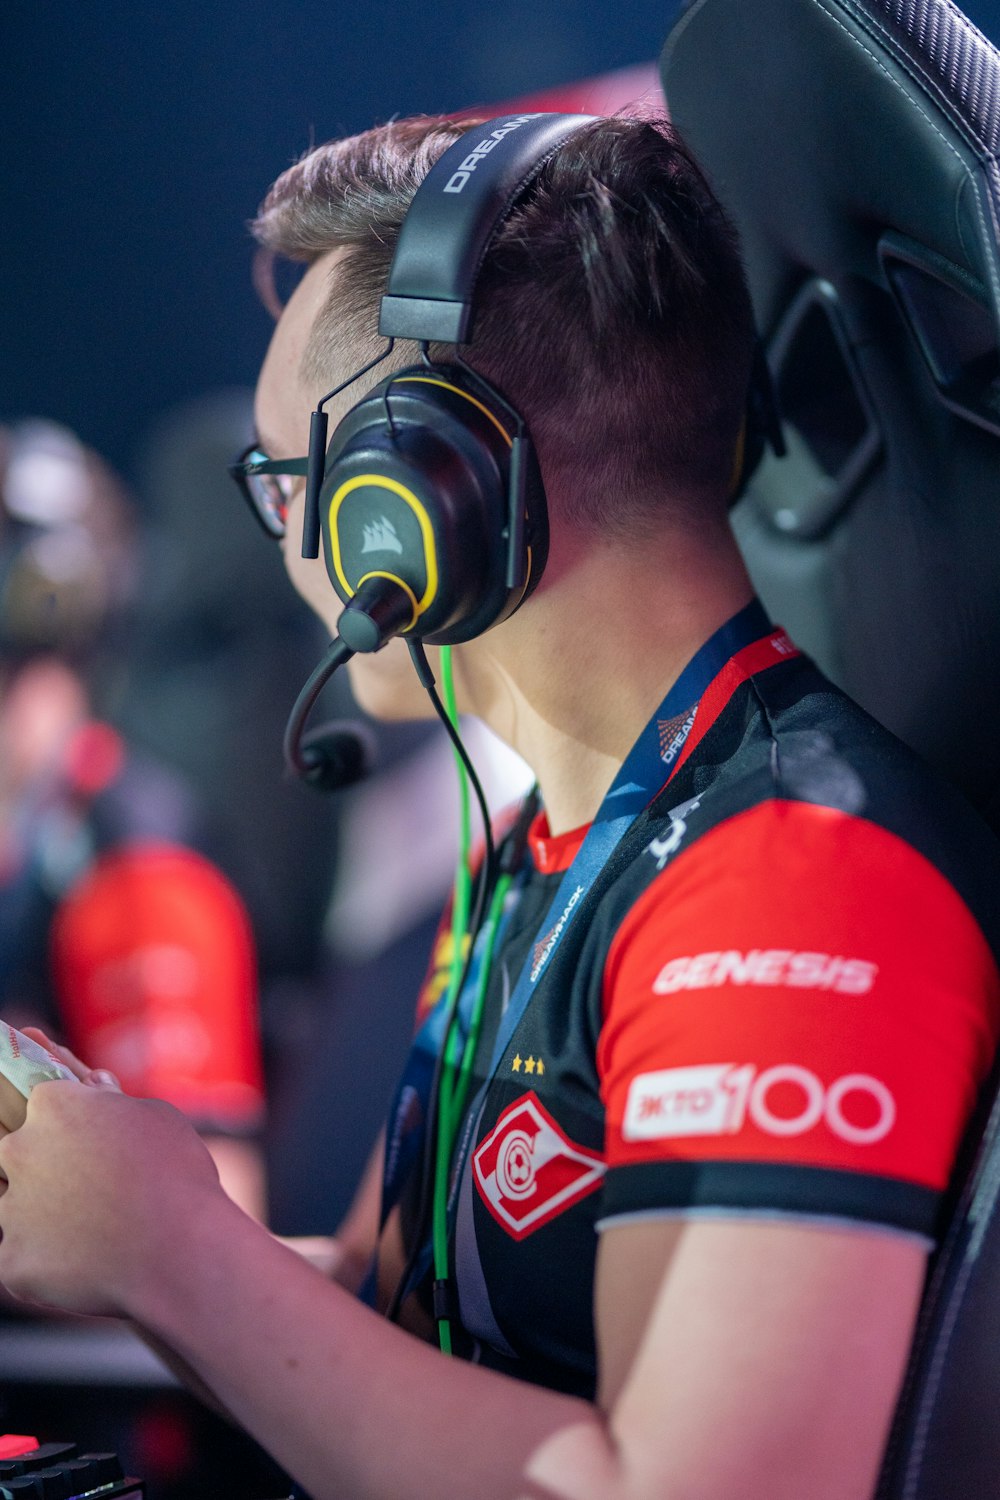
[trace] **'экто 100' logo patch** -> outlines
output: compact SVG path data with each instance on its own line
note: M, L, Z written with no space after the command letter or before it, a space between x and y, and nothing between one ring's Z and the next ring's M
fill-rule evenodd
M896 1117L895 1099L886 1084L868 1074L845 1074L827 1085L811 1070L796 1064L779 1064L758 1072L757 1065L722 1063L673 1068L635 1076L630 1086L621 1131L625 1141L736 1134L748 1123L773 1136L798 1136L823 1123L840 1139L854 1145L871 1145L883 1139L892 1128Z

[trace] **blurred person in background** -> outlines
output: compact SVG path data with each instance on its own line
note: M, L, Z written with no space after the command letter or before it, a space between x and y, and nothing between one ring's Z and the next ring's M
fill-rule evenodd
M366 840L361 861L351 831L355 794L380 804L386 779L434 734L426 725L379 733L373 773L360 786L323 798L287 773L282 757L282 734L290 708L325 639L320 623L290 589L280 555L266 536L233 513L227 463L253 432L253 390L230 386L201 393L160 413L137 445L136 486L143 516L142 601L125 644L127 667L115 703L115 720L133 748L172 768L211 816L210 856L237 890L251 919L256 946L262 1043L268 1103L265 1137L268 1224L282 1235L310 1235L328 1225L330 1202L345 1212L379 1127L408 1044L412 1009L400 999L420 981L433 927L419 921L443 901L450 873L430 875L427 907L394 920L383 902L384 926L368 940L355 922L349 950L328 918L334 884L350 893L383 851ZM357 716L345 679L331 684L317 712L321 719ZM423 883L427 866L414 842L409 892ZM375 1056L370 1044L372 1003L379 1007L381 1048ZM349 849L342 848L346 816Z
M229 1193L255 1216L263 1213L263 1177L257 1140L264 1100L258 1032L255 945L245 906L231 883L204 853L205 829L196 798L182 776L135 750L102 715L120 690L121 662L138 576L136 516L123 487L107 465L67 430L49 421L32 420L0 429L0 1011L11 1024L42 1026L118 1077L128 1093L167 1099L185 1112L208 1140Z
M256 940L268 1111L265 1139L269 1225L281 1235L318 1236L345 1215L382 1122L412 1037L413 1004L452 879L458 836L458 802L451 748L437 723L364 724L370 763L360 783L319 797L285 770L281 749L286 716L329 635L289 585L282 559L271 538L233 513L228 462L253 436L253 391L236 387L204 392L161 413L140 441L136 480L143 516L142 606L128 635L126 673L115 701L115 719L131 744L176 770L212 816L211 856L239 891L250 915ZM465 729L492 804L502 808L526 788L526 768L475 720ZM344 673L330 682L316 711L316 722L360 718Z

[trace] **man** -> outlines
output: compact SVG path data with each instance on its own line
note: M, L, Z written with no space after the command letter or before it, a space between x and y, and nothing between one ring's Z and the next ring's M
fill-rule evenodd
M263 1176L255 1137L262 1116L263 1094L256 1015L256 962L250 925L240 897L218 868L203 855L204 830L190 786L134 746L97 715L121 669L115 658L136 587L136 524L128 497L109 467L64 427L35 419L0 428L0 1012L11 1025L41 1024L64 1036L94 1065L114 1073L128 1092L166 1098L184 1111L205 1135L230 1190L247 1210L263 1215Z
M31 1095L26 1126L1 1143L0 1276L19 1294L132 1318L173 1350L315 1496L555 1496L858 1500L871 1494L905 1362L940 1194L997 1039L998 972L984 929L996 854L973 818L893 741L831 689L760 614L725 519L750 364L750 314L731 234L698 173L665 128L619 118L584 128L556 154L502 228L480 281L481 313L470 357L524 414L537 444L551 520L550 558L536 592L505 623L454 650L459 708L479 714L532 765L543 799L489 977L477 1071L487 1089L463 1169L450 1276L438 1307L418 1287L399 1313L411 1328L444 1311L463 1359L449 1359L330 1284L227 1205L198 1141L174 1114L100 1090L48 1084ZM403 122L314 153L277 183L258 223L265 244L310 262L275 331L257 389L258 438L274 456L302 455L314 402L367 359L393 237L417 182L457 132L447 123ZM627 800L636 749L654 742L657 780L615 847L557 909L609 790ZM350 666L361 704L387 715L418 711L420 691L396 641ZM332 627L339 613L321 562L298 557L304 496L289 488L286 559L295 584ZM412 1244L416 1188L409 1181L388 1213L379 1254L377 1299L391 1297ZM354 1283L378 1233L371 1177L341 1237L340 1280ZM543 977L491 1070L492 1036L524 960Z

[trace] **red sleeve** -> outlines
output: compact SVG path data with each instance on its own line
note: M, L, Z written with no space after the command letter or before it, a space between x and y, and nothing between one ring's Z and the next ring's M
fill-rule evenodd
M208 1128L244 1129L257 1123L264 1103L257 1021L257 990L255 952L249 921L238 895L214 865L187 849L160 844L134 846L104 855L72 891L57 915L52 934L53 974L69 1042L92 1065L113 1070L128 1093L167 1099Z
M606 1111L609 1176L620 1175L609 1199L620 1213L689 1205L789 1209L893 1220L887 1180L936 1194L947 1180L963 1130L996 1047L1000 996L997 965L981 931L954 889L928 861L900 838L861 818L803 803L774 801L740 814L704 835L662 873L629 913L608 955L598 1062ZM883 1187L865 1193L861 1175L879 1179ZM903 1227L918 1227L915 1219L900 1211Z

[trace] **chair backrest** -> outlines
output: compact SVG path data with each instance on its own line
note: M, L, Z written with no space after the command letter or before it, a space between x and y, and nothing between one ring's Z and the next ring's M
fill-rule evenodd
M671 31L661 67L670 112L740 227L758 319L784 411L788 458L767 457L734 520L759 591L779 619L837 682L960 785L994 821L1000 821L997 775L1000 726L1000 566L997 556L1000 447L1000 171L1000 57L949 0L694 0Z
M667 38L661 70L669 111L740 228L758 320L782 407L788 456L765 456L733 521L755 581L771 611L837 682L948 775L1000 827L1000 73L1000 54L948 0L693 0ZM944 1246L935 1260L880 1490L885 1500L970 1500L1000 1496L1000 1106L973 1131Z

